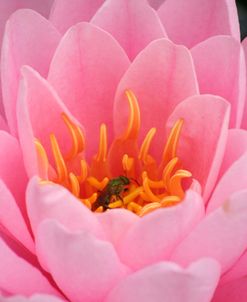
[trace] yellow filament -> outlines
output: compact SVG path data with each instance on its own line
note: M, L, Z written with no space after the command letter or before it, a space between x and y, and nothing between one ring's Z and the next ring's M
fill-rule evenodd
M149 181L147 175L147 174L144 170L143 175L143 187L144 191L148 197L151 202L158 202L160 201L159 197L152 192L149 185Z
M70 133L72 140L72 146L70 151L68 155L65 156L66 159L70 159L75 157L78 153L79 145L78 146L78 141L76 132L75 127L72 123L68 116L64 113L62 113L62 118L68 129Z
M140 195L141 192L143 192L143 187L137 187L137 188L123 198L124 205L126 205L131 202Z
M175 204L181 201L181 200L178 196L174 196L170 195L171 196L167 196L162 199L160 203L161 203L162 207L165 207L169 205Z
M109 178L105 177L102 181L98 181L95 177L89 177L88 176L87 181L90 185L98 190L103 190L109 181Z
M125 93L126 94L129 105L129 111L130 109L128 124L127 128L124 134L123 139L126 140L132 138L137 138L139 132L140 126L140 111L139 106L137 100L135 96L131 90L126 90Z
M44 148L39 140L35 139L35 145L38 156L39 170L40 175L43 179L47 179L48 177L49 162L48 159L46 152Z
M148 152L153 138L156 132L156 128L151 128L147 134L141 146L139 154L139 159L146 163Z
M95 211L97 213L102 213L104 211L103 206L98 207Z
M76 196L77 197L81 196L80 195L80 186L77 178L73 173L69 173L69 179L71 186L71 190L72 194Z
M62 155L58 144L56 138L54 134L51 134L50 137L51 145L54 158L56 166L58 181L62 183L63 182L66 180L68 175L67 168Z
M178 161L178 158L176 157L171 160L170 160L166 166L163 171L162 179L163 179L166 190L168 190L168 188L169 180L174 169Z
M78 177L78 181L82 183L86 180L88 174L88 170L86 161L83 158L83 161L82 159L80 163L81 169L81 173Z
M134 202L130 202L127 206L127 209L134 212L138 214L141 210L142 208L140 205Z
M98 154L97 153L96 160L98 161L102 161L102 162L106 161L107 151L107 131L105 123L100 126L100 138Z
M170 161L170 160L176 156L177 148L180 135L183 123L183 119L179 119L172 128L170 133L166 144L164 150L162 158L163 163L165 163L165 164Z
M130 157L126 154L124 154L122 161L123 170L126 172L128 172L132 170L133 168L134 163L134 159Z
M161 204L158 202L154 202L149 204L148 204L143 207L142 208L138 214L142 217L142 216L146 215L146 214L151 212L161 207Z
M108 207L112 209L117 208L123 207L121 206L123 205L121 200L117 200L117 201L110 203Z
M183 178L190 178L192 175L189 171L185 170L178 170L171 178L169 182L169 191L171 195L176 195L183 199L184 195L184 191L182 187L182 183L181 183Z

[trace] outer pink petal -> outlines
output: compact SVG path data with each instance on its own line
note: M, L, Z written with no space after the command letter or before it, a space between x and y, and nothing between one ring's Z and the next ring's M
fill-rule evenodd
M92 19L92 23L102 28L113 35L119 42L125 50L131 60L146 46L152 41L160 38L167 37L164 29L155 11L149 6L145 0L107 0Z
M210 212L222 205L228 196L237 191L244 190L242 189L247 189L247 175L246 171L247 163L247 153L246 151L244 155L243 155L235 162L232 165L226 172L222 177L216 187L211 197L207 208L207 212Z
M245 64L243 49L240 43L231 37L227 36L218 36L209 39L195 46L191 51L195 65L200 91L202 93L209 93L222 96L231 103L231 112L230 127L240 127L244 108L245 96L246 89Z
M129 64L129 60L119 45L110 35L98 28L87 23L80 23L72 28L66 33L61 42L52 61L48 79L68 107L74 115L86 127L86 134L90 141L87 145L87 150L90 156L97 151L98 145L99 128L101 123L105 123L111 130L113 104L113 100L116 88L119 81ZM112 132L108 133L112 139Z
M25 191L27 183L27 178L24 167L23 162L21 150L17 140L8 133L0 130L0 168L1 166L0 173L0 177L4 182L13 195L25 219L26 218L25 201Z
M0 199L0 224L4 227L18 240L27 248L34 253L34 244L26 225L24 220L14 198L3 182L0 179L0 194L1 198Z
M90 21L94 14L104 1L105 0L75 0L71 1L63 0L55 0L52 8L50 16L50 20L54 25L61 33L65 33L67 29L76 24L83 21Z
M25 64L31 65L40 72L43 76L47 75L49 66L51 59L60 39L60 35L57 31L45 18L33 11L25 9L15 12L8 21L3 42L1 74L3 86L3 99L6 115L11 132L16 135L16 112L15 108L16 104L20 72L20 67Z
M0 273L0 288L2 288L9 293L14 294L31 295L36 293L59 294L49 283L39 270L34 267L29 263L15 254L0 237Z
M38 173L37 159L34 144L34 139L36 138L40 140L46 151L50 162L53 163L53 157L51 149L50 138L51 133L55 134L61 150L62 154L67 154L71 147L71 138L65 124L62 119L62 113L66 113L69 117L70 114L49 83L30 67L24 66L22 69L22 77L20 85L17 108L18 131L27 173L31 176Z
M167 208L158 210L144 217L132 226L120 243L118 252L122 261L135 270L168 258L175 247L191 230L199 221L203 217L204 209L202 200L198 194L192 191L187 191L185 199L181 204L175 207Z
M228 137L223 161L221 167L219 178L219 180L222 176L234 162L240 158L246 151L247 153L247 131L240 129L230 129L228 132Z
M100 230L100 226L94 214L89 210L76 198L67 190L63 187L52 183L43 183L36 177L29 182L26 195L27 203L27 208L33 232L36 236L38 225L44 220L50 218L56 220L72 231L84 230L89 231L94 235L98 235L102 233Z
M242 124L242 128L247 129L247 90L246 92L245 101L245 105L244 110ZM245 58L246 70L246 74L245 79L247 76L247 38L242 42L243 50L244 48ZM247 85L247 81L246 79L246 83Z
M211 302L246 302L247 300L247 289L246 291L247 285L247 280L245 276L244 278L238 279L224 285L217 288L213 298Z
M163 5L159 8L158 13L163 23L169 37L173 41L179 44L183 44L190 48L200 42L212 36L221 35L232 35L235 39L240 40L240 35L238 18L235 0L220 0L216 1L212 0L176 0L178 1L170 0L166 0Z
M0 302L61 302L66 301L61 299L60 299L54 296L48 295L44 295L36 294L28 298L21 296L13 296L6 298L0 297Z
M170 117L167 125L170 132L170 129L178 119L182 118L184 122L182 133L179 140L178 156L185 168L192 172L193 177L199 181L202 187L204 199L206 200L215 184L223 157L227 138L229 118L230 109L229 105L223 98L211 95L201 95L199 96L194 96L187 99L178 105Z
M106 240L111 242L114 246L117 249L122 240L122 239L128 231L135 223L139 221L140 217L134 214L130 211L120 209L117 209L113 210L107 211L103 213L100 213L97 217L104 232L106 236Z
M241 256L229 270L222 276L221 280L221 284L226 284L234 280L241 278L245 278L247 274L247 250L245 250L245 251Z
M153 42L140 53L134 61L123 77L119 85L117 90L114 114L114 121L115 131L118 135L125 129L128 119L128 107L124 91L127 89L132 89L139 102L142 123L140 136L143 138L151 127L156 127L158 131L154 139L153 148L156 156L161 155L163 148L164 140L160 138L164 137L165 122L177 104L187 97L198 93L197 81L195 75L192 59L188 50L182 46L178 46L165 39L161 39Z
M190 267L183 269L171 262L162 262L137 272L123 280L115 289L114 288L105 302L140 302L148 302L152 301L159 302L182 302L206 302L210 301L219 278L220 270L218 263L216 261L209 259L203 259L194 263Z
M95 239L90 233L84 232L71 233L67 231L60 225L53 220L42 222L38 230L37 241L37 252L39 256L49 269L54 279L63 292L70 300L80 302L94 302L102 301L104 297L112 287L119 282L119 280L125 276L127 269L119 261L118 257L111 244L106 242Z
M247 195L247 190L233 194L223 205L223 206L210 214L193 230L187 238L183 240L177 248L172 256L172 260L181 264L186 265L202 257L213 257L221 263L223 273L227 271L237 260L247 247L247 222L246 218L247 212L247 205L246 201Z

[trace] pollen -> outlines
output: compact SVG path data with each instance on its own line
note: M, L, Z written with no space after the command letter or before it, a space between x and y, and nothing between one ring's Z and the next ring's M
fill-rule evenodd
M34 142L36 148L39 173L42 183L54 183L62 185L68 190L85 206L92 211L98 213L119 208L129 210L141 217L151 212L162 208L174 206L182 202L185 194L184 180L192 177L190 171L182 168L182 162L179 158L177 152L184 122L182 118L176 121L169 134L159 163L150 153L150 148L157 131L154 127L148 131L141 144L137 144L141 125L141 117L137 98L131 90L126 90L125 95L129 110L129 118L124 132L120 136L115 138L111 145L108 145L107 126L103 122L99 129L99 141L97 153L89 161L85 157L85 136L80 126L76 123L65 113L61 113L61 120L68 130L70 138L70 151L64 154L55 133L50 133L50 146L52 158L48 156L44 145L36 138ZM139 146L134 149L134 145Z

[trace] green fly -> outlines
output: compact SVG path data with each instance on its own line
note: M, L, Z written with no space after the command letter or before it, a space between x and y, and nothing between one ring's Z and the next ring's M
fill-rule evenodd
M92 205L92 210L95 211L98 207L102 206L104 211L107 209L112 199L112 197L116 197L118 199L123 200L121 194L122 193L128 190L128 186L130 183L130 179L124 176L120 176L110 180L106 186L99 194L96 200Z

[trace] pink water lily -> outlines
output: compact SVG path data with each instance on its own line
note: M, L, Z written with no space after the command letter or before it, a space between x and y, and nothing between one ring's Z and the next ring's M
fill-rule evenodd
M8 19L2 41L1 72L2 97L0 127L0 301L35 302L51 301L116 302L149 302L246 301L247 249L247 131L246 80L246 39L241 45L235 2L231 0L209 1L186 0L172 1L145 0L45 1L14 1L0 1L4 22Z

